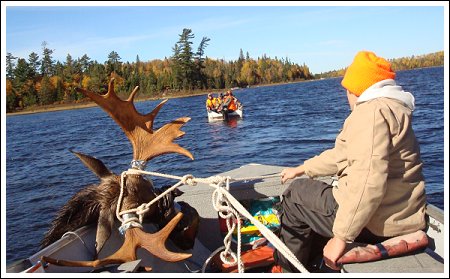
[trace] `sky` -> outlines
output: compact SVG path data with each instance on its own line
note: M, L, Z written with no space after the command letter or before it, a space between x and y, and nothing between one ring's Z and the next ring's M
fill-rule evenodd
M184 28L189 28L195 36L192 47L195 51L203 37L211 38L205 52L207 57L229 61L238 59L241 49L255 59L264 55L273 58L288 58L291 62L307 65L312 73L318 73L345 68L351 63L355 54L361 50L370 50L383 57L390 59L431 53L444 50L448 37L444 37L444 25L448 26L448 3L442 1L412 2L371 2L370 6L365 2L256 2L258 6L253 2L108 2L104 2L28 2L2 1L2 20L6 19L5 34L6 44L3 53L10 52L13 56L27 59L32 51L42 56L42 42L46 42L48 48L54 50L53 59L64 62L69 53L74 59L86 55L102 64L112 51L118 52L122 62L135 62L138 55L141 62L173 56L173 48Z

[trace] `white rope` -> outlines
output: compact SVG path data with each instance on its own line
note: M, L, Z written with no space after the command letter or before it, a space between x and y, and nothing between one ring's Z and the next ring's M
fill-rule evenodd
M289 260L297 269L303 273L309 273L309 272L289 249L274 233L265 226L258 220L251 215L229 192L223 190L223 188L219 188L223 195L227 196L228 199L238 212L248 219L258 228L261 233L269 242L273 244L274 247L282 253L285 258Z
M224 238L224 245L225 249L220 255L222 262L231 266L235 266L238 265L238 272L243 274L244 270L244 265L241 259L241 235L242 234L238 233L237 250L237 254L231 251L231 243L232 235L237 225L237 231L240 232L241 228L241 219L238 212L234 208L230 206L228 200L221 193L217 188L213 193L212 197L212 201L214 209L218 212L220 217L227 221L226 222L228 232ZM229 190L229 180L230 179L226 178L226 189ZM216 186L220 188L222 182ZM228 260L231 256L232 261Z
M121 187L116 210L116 215L119 220L124 222L121 215L134 212L139 215L139 220L142 224L143 215L149 210L150 206L170 192L182 185L196 185L197 182L204 183L216 188L213 194L213 206L226 221L228 232L224 239L225 249L220 255L222 261L233 266L238 264L238 271L242 274L244 267L240 258L241 250L240 213L257 227L263 236L292 264L300 271L304 273L310 273L282 241L269 229L258 220L251 215L229 192L229 183L232 181L245 181L275 177L279 177L279 174L253 177L235 178L220 176L212 176L208 178L196 178L191 175L186 175L182 177L154 172L145 171L136 169L130 169L121 173ZM123 190L126 174L144 174L179 180L180 181L146 204L143 204L134 209L120 211L123 195ZM238 240L237 255L230 251L231 241L231 235L237 225L238 227L237 232ZM232 262L227 259L227 256L231 256L233 260ZM226 187L221 187L224 183Z
M120 191L116 208L116 216L122 223L123 221L123 220L120 213L120 209L122 204L123 192L124 187L125 183L124 184L126 173L127 175L127 171L125 171L121 173L120 187Z

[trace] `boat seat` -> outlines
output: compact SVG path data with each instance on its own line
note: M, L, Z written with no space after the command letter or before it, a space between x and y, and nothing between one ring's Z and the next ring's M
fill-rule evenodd
M412 254L399 257L395 257L371 262L357 263L345 264L342 268L342 272L347 273L440 273L444 272L444 262L441 257L429 248Z

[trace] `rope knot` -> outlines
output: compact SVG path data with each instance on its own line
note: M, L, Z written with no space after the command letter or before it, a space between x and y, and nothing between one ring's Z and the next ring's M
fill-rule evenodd
M148 213L149 207L148 209L147 204L142 204L136 208L136 214L139 215L139 219L141 220L143 216L147 211Z
M212 176L208 178L208 182L213 185L217 185L221 184L226 181L226 178L222 176Z
M195 177L193 175L189 174L188 174L184 176L183 176L181 180L182 183L186 185L195 186L196 186L197 182L195 181Z

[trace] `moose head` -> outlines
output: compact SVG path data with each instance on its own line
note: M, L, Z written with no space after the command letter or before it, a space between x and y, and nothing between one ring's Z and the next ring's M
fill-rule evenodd
M118 205L120 210L132 209L155 198L159 189L155 189L152 182L140 174L127 174L123 186L122 203L117 205L118 199L121 189L121 177L113 173L98 159L78 152L73 152L85 165L99 177L101 181L98 185L91 185L79 191L61 208L41 243L42 248L57 240L67 231L76 229L84 225L97 222L96 247L97 256L109 237L114 224L114 217ZM144 115L137 112L133 101L138 90L137 86L126 101L119 98L114 91L114 79L110 80L107 94L101 95L88 90L77 88L78 91L91 99L110 115L122 129L132 145L133 151L132 168L143 169L148 161L157 156L168 153L177 153L193 159L192 153L172 141L186 134L179 129L191 119L187 117L178 118L156 130L153 130L153 122L160 109L168 100L164 100L149 113ZM92 261L71 261L57 260L47 257L43 257L44 261L60 265L79 266L100 266L112 263L121 263L136 259L135 250L140 247L144 248L161 259L172 262L186 259L191 254L170 252L165 247L165 242L183 216L183 212L178 212L174 218L173 198L178 194L174 193L151 206L145 215L145 220L166 226L158 232L153 234L144 232L140 226L132 226L126 229L124 243L118 251L105 259ZM187 223L191 223L189 236L196 235L198 224L198 214L194 209L196 215Z

